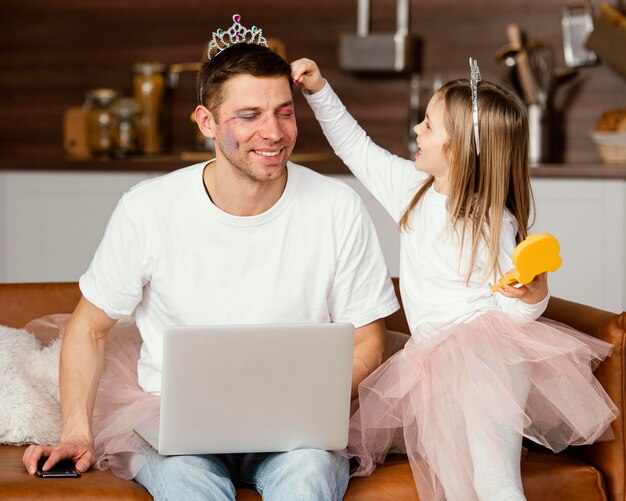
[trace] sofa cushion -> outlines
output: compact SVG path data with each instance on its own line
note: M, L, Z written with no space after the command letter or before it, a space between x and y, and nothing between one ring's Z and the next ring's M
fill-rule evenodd
M548 453L530 451L522 462L522 472L524 491L528 501L560 501L567 500L606 501L601 474L596 469L577 459ZM344 501L394 501L400 499L404 501L419 501L408 461L402 456L389 456L386 462L382 465L369 477L352 478Z

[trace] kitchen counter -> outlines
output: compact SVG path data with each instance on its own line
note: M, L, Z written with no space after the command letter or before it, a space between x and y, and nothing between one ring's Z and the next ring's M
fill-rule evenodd
M210 153L193 151L174 155L139 156L126 159L75 159L62 157L57 154L0 158L0 171L64 171L83 172L87 171L102 172L169 172L191 164L213 158ZM567 164L547 164L531 167L531 177L535 178L594 179L626 179L626 165L617 165L581 163L571 163ZM349 170L330 152L295 152L290 159L296 163L300 163L324 174L349 174Z

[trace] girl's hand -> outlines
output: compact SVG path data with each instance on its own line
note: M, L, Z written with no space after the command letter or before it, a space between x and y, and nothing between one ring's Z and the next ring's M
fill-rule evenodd
M294 83L303 85L303 86L309 93L313 94L321 90L325 85L325 81L322 76L316 63L310 59L302 58L291 63L291 75Z
M537 275L530 283L518 287L514 287L509 285L502 287L498 286L497 290L503 295L510 298L516 298L528 304L536 304L543 300L548 295L547 274L545 271L544 273Z

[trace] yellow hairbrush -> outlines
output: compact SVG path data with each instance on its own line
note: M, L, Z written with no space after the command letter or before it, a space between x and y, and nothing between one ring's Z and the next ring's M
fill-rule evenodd
M526 284L530 282L538 275L547 271L552 272L556 271L562 264L562 260L559 254L560 246L558 240L547 232L538 234L530 235L515 248L512 257L512 262L515 268L501 277L491 289L495 293L498 286L502 287L509 285Z

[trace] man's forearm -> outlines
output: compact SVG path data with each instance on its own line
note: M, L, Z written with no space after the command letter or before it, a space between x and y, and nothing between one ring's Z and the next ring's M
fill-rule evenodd
M63 424L61 441L79 441L92 445L93 440L91 431L92 415L98 385L103 368L106 337L110 326L106 325L102 327L89 322L87 317L81 315L80 304L67 326L61 348L60 371L60 390Z

